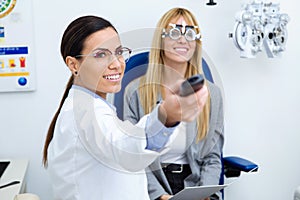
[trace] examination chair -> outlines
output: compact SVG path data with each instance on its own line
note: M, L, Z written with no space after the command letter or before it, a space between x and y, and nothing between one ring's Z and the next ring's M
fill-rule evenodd
M147 51L145 52L141 52L134 55L130 57L126 64L126 68L123 80L122 81L122 87L121 91L115 94L113 98L113 103L117 110L117 114L120 119L123 119L123 109L124 91L127 85L133 80L145 74L148 66L148 60L149 52ZM220 178L220 184L224 184L224 175L226 178L235 177L239 177L242 172L252 172L258 170L258 165L248 160L239 157L233 156L229 156L227 157L223 157L222 160L223 167L222 172ZM204 57L202 60L202 66L205 78L214 84L213 76L207 62ZM224 199L224 192L225 191L221 190L221 191Z

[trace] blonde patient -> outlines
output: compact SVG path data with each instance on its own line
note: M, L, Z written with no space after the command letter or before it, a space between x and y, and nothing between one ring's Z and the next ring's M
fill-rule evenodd
M220 176L222 168L221 155L224 141L223 122L223 102L220 89L215 85L205 79L205 87L200 90L208 89L209 95L203 109L193 121L179 123L170 139L174 139L168 152L159 156L155 160L149 167L147 172L148 184L148 191L151 200L164 200L168 199L186 187L191 186L214 185L219 184ZM203 74L202 65L202 45L200 27L194 15L188 10L184 8L173 8L163 14L157 24L149 56L149 62L146 74L140 78L130 83L126 89L124 112L124 119L130 120L132 123L136 123L144 116L152 112L156 102L164 101L174 94L170 89L178 79L186 79L191 76L198 74ZM217 192L205 200L223 199L221 193Z

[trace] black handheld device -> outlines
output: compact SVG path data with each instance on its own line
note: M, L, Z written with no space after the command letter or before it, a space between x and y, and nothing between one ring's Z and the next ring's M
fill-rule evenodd
M180 87L179 94L181 96L187 96L197 91L202 88L202 87L204 83L204 79L203 75L199 74L195 75L190 77L182 83Z

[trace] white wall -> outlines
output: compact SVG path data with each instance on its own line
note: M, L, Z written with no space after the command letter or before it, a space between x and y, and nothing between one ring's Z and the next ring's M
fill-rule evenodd
M250 174L244 174L240 179L225 190L227 200L236 200L271 199L275 200L292 199L293 191L300 182L300 150L299 146L300 136L299 120L300 116L300 82L298 78L300 71L297 57L300 51L299 40L300 31L297 22L300 17L299 11L294 8L295 2L291 0L280 1L281 11L289 14L291 20L288 26L289 36L286 50L281 58L269 59L264 52L254 59L245 59L239 58L239 54L228 34L233 30L235 13L240 10L242 4L249 1L225 1L215 0L219 4L214 7L207 7L204 0L168 0L164 1L158 0L145 1L133 0L122 1L112 0L108 1L86 0L82 1L40 0L34 0L33 4L35 36L37 79L37 88L36 92L18 93L0 93L0 120L1 124L0 141L0 158L28 158L30 162L27 177L27 190L38 194L42 200L52 200L52 195L48 176L41 163L43 145L47 129L51 119L58 105L67 81L70 75L60 56L59 47L62 33L70 21L83 14L94 14L102 16L108 19L116 26L120 33L146 28L153 28L161 15L170 8L176 6L183 6L189 8L198 17L204 37L203 41L205 50L212 60L217 68L221 78L225 92L226 126L226 141L224 149L224 155L238 155L249 159L259 164L259 172ZM151 40L147 37L145 43ZM146 37L140 34L140 38Z

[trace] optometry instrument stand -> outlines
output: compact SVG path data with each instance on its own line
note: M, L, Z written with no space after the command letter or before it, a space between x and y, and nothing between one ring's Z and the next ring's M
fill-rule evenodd
M30 0L2 0L0 4L0 92L14 92L31 91L35 90L35 68L33 48L33 27L32 4Z
M273 58L281 55L281 53L285 50L286 42L288 37L287 32L287 24L290 20L288 14L282 14L278 11L280 10L279 3L266 3L257 0L243 6L243 9L237 13L236 18L236 22L233 33L228 34L233 40L235 45L240 51L240 57L245 58L255 58L258 53L264 50L269 58Z

